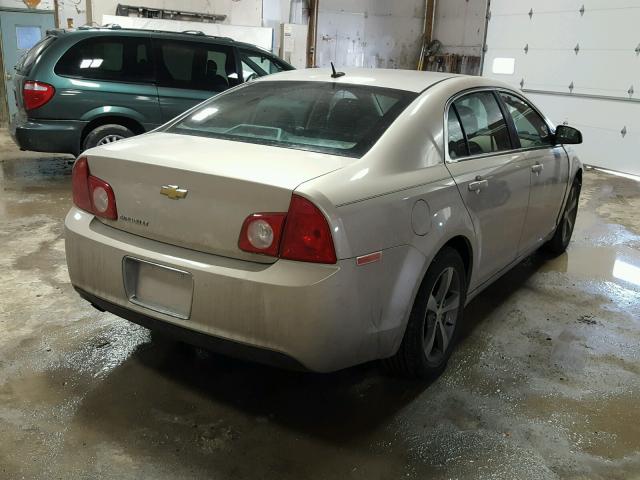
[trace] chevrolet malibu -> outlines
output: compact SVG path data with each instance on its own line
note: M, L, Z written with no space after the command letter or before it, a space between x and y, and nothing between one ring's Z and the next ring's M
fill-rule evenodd
M316 69L280 73L230 90L207 101L148 134L88 150L75 162L72 175L74 205L66 217L66 253L71 282L82 297L97 307L165 334L227 354L287 367L327 372L380 358L399 375L436 377L445 367L461 325L465 304L526 256L543 246L557 255L566 249L574 228L583 168L569 145L582 142L581 132L564 125L556 127L522 94L494 80L446 74L395 70L350 70L343 72Z

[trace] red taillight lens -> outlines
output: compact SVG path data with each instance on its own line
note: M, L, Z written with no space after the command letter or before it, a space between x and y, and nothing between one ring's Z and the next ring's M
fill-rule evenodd
M287 216L280 251L280 257L285 259L319 263L336 263L336 256L331 232L327 221L323 213L310 201L297 195L293 195Z
M110 185L97 177L90 175L87 159L82 157L75 162L72 173L73 202L76 206L97 216L117 220L117 213L115 195Z
M47 83L32 81L26 81L23 86L23 94L24 106L26 110L32 110L41 107L50 101L53 97L55 93L55 88Z
M238 244L240 249L253 253L259 253L291 260L319 263L337 263L332 235L327 220L321 211L310 201L297 195L292 195L289 211L285 213L259 213L250 215L243 223Z
M76 160L72 170L72 181L73 203L79 208L90 212L92 211L91 198L89 191L89 182L88 184L89 172L88 163L86 157L81 157Z
M282 229L286 214L282 213L259 213L248 216L244 222L241 231L239 242L239 248L245 251L273 256L277 256L278 254Z

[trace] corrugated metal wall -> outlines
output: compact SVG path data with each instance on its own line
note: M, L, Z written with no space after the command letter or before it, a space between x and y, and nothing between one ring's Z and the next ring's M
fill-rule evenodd
M322 0L319 7L317 49L317 66L328 66L331 60L338 66L374 67L381 68L416 68L422 37L425 4L424 0L404 0L400 2L380 0L356 0L348 2L333 0Z

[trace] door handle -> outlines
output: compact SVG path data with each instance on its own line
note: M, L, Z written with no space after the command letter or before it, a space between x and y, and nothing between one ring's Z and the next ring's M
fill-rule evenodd
M544 167L545 166L539 163L537 163L531 167L531 171L535 173L537 174L538 176L543 169Z
M484 179L480 177L476 177L475 181L469 183L468 187L469 191L475 191L478 195L482 189L487 187L488 185L488 180Z

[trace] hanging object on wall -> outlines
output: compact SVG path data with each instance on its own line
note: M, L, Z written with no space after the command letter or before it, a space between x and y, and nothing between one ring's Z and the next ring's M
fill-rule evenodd
M528 54L529 49L529 45L527 43L524 48L524 53L527 54Z
M575 89L574 82L572 81L568 88L569 88L570 93L573 93L574 87Z
M530 18L531 20L533 15L533 10L532 7L528 14Z
M38 6L41 2L41 0L23 0L23 2L28 8L33 9L37 8Z
M632 84L627 92L628 93L630 97L632 97L634 93L634 88Z
M574 49L576 55L578 55L580 50L580 47L579 42Z
M585 11L585 7L583 4L579 11L580 15L583 16L584 16Z
M521 89L525 88L524 87L525 82L524 78L522 78L519 84L520 84Z
M640 45L639 43L635 50L636 55L640 55Z
M621 134L623 138L626 137L626 136L628 132L627 133L627 128L628 127L624 126L620 133L621 133Z

